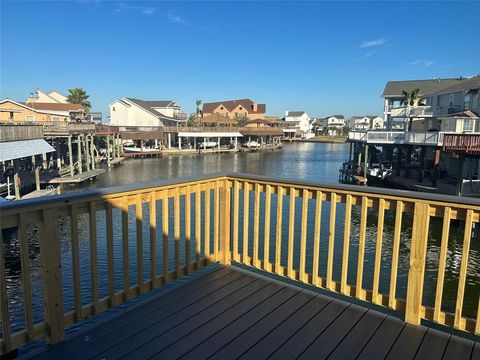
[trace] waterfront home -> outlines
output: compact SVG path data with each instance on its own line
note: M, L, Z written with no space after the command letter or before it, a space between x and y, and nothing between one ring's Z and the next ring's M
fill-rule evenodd
M181 106L173 100L145 100L125 97L109 103L110 119L110 124L117 126L178 126L185 125L187 120L186 114L182 112Z
M234 126L238 126L238 121L234 119L228 117L217 113L213 114L211 114L206 116L197 118L195 121L195 125L198 126L223 127L224 126L229 127Z
M34 109L42 111L48 111L52 113L59 116L52 118L52 121L60 121L57 117L78 121L83 121L85 118L85 111L84 107L80 104L64 103L45 103L36 101L30 102L23 103L27 106Z
M222 101L216 102L204 103L202 108L202 112L203 116L207 116L213 114L220 114L230 118L241 119L243 118L252 120L257 118L264 119L266 110L266 104L259 104L255 102L248 98L243 99L239 99Z
M30 103L23 103L8 99L0 100L0 122L24 122L47 121L69 121L72 117L76 118L81 116L83 119L83 108L78 104L64 104Z
M345 119L343 115L332 115L325 118L324 117L324 122L327 128L328 134L331 135L339 135L341 131L345 126L346 124Z
M28 98L27 102L31 102L35 101L41 103L67 104L68 103L67 98L66 96L57 91L54 91L46 92L40 89L36 89L34 93L35 93L36 96L34 100L32 96Z
M465 78L439 78L435 79L395 81L388 81L385 86L382 96L384 99L384 122L388 130L403 129L406 117L411 117L413 122L414 120L433 116L433 112L431 108L426 102L425 95L430 94L450 86L460 84L468 79ZM403 91L409 92L419 88L418 99L410 109L410 113L406 114L407 108L404 103L404 98Z
M381 116L373 115L368 115L366 116L353 116L351 117L349 127L352 129L357 130L380 129L384 128L383 127L383 119Z

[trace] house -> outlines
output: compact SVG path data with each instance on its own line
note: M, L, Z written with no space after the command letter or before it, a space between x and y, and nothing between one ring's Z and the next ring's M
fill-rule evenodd
M425 95L434 93L447 87L457 85L467 80L466 78L442 78L423 80L389 81L386 84L382 96L384 99L384 122L388 130L397 129L403 129L406 117L410 117L414 120L433 116L432 108L426 103ZM406 114L406 108L403 103L404 97L401 91L411 91L415 89L419 89L418 100L410 110L410 114Z
M139 99L125 97L116 100L109 104L110 118L110 125L121 126L178 126L186 124L187 118L186 114L182 112L181 107L173 100L149 100L147 101Z
M345 119L343 115L332 115L325 118L324 119L324 123L326 126L328 130L328 134L331 135L339 135L341 131L345 126L346 124Z
M21 103L33 109L44 111L48 111L52 114L60 115L61 117L65 117L71 120L81 121L85 119L85 110L81 104L61 103L44 103L35 101L31 102Z
M298 130L304 134L312 134L312 122L310 116L304 111L286 111L284 121L286 125L295 125L298 129Z
M30 97L27 101L29 102L36 101L34 102L45 103L55 103L66 104L68 103L67 98L67 97L57 91L46 92L40 89L38 89L34 91L36 97L33 101Z
M383 117L375 115L368 115L364 116L351 116L350 123L349 127L354 130L369 130L382 129L384 121L383 122Z
M202 108L202 112L203 116L207 116L216 113L232 118L246 118L251 120L256 119L264 119L266 110L266 104L258 104L250 99L246 98L245 99L241 99L222 101L218 102L204 103Z
M70 110L66 110L50 109L44 106L37 106L37 103L26 103L18 102L8 99L0 100L0 122L30 122L53 121L67 121L71 120L70 114ZM78 105L72 104L67 105L74 105L76 110L75 111L79 110ZM56 104L60 106L65 104Z

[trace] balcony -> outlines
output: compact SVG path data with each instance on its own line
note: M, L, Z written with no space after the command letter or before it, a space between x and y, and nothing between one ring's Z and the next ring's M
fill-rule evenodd
M233 357L258 358L332 357L337 358L405 358L406 354L438 358L468 358L479 355L480 344L421 325L421 319L473 335L480 335L480 312L478 308L478 288L480 281L476 268L478 244L472 238L472 231L480 221L480 202L473 199L392 190L274 179L254 175L222 175L96 190L15 202L0 206L0 233L8 242L0 238L1 344L2 353L10 352L24 345L43 338L56 346L42 347L36 343L38 358L145 358L151 356L166 358L229 358ZM70 332L69 328L107 310L116 315L88 325L86 330ZM269 277L288 278L289 284ZM404 320L386 314L392 310ZM454 262L450 256L453 245L455 253Z
M400 144L423 145L442 146L445 132L414 132L392 131L349 131L348 140L365 142L371 144Z
M391 117L397 117L404 118L408 115L411 117L432 117L433 115L433 111L431 107L432 106L411 106L409 110L410 110L409 114L406 114L407 110L405 106L396 107L390 106L388 106L388 113L389 113Z

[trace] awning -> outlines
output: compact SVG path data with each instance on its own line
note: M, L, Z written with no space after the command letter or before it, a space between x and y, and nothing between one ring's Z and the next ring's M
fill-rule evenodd
M205 138L232 137L243 137L241 136L243 135L238 132L179 132L178 135L180 137L197 137L202 138L207 137Z
M282 129L284 133L296 133L297 131L297 129Z
M33 140L14 141L6 142L0 142L0 161L4 161L16 159L53 152L56 150L51 146L43 139L35 139Z

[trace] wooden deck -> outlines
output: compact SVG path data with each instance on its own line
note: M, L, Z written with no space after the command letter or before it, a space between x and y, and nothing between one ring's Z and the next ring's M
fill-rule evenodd
M193 274L190 279L148 299L113 317L72 336L61 342L32 354L31 358L40 359L145 359L149 358L166 359L239 359L291 359L295 358L310 359L463 359L480 360L480 344L427 327L410 325L394 317L356 305L314 293L308 290L231 267L218 267L199 274Z
M99 175L104 173L106 171L103 169L95 169L93 170L85 171L81 174L77 174L73 176L68 176L52 178L49 182L49 184L74 184L81 183L88 180L92 179Z

